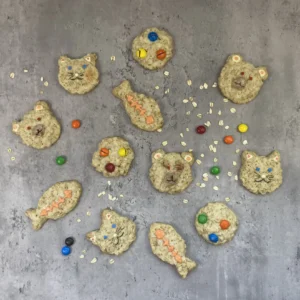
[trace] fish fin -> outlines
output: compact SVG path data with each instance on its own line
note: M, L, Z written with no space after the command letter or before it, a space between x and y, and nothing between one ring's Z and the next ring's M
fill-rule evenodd
M34 230L38 230L41 229L44 224L47 220L48 219L44 217L37 214L37 210L32 208L27 210L26 210L25 214L32 222L32 227Z
M114 96L124 101L127 100L126 96L131 93L132 93L132 90L130 84L128 80L125 80L118 86L114 88L112 92Z
M185 257L183 262L181 263L177 263L176 266L178 273L185 279L188 273L188 272L195 268L197 264L189 258Z

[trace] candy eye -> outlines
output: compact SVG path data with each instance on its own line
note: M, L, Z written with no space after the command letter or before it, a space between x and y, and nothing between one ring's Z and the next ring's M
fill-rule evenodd
M244 72L241 72L240 75L244 75Z
M249 79L250 80L254 79L250 76Z
M112 228L116 228L117 227L116 224L112 224Z
M83 67L81 68L86 69L87 67L87 65L85 64L81 66Z
M40 116L39 118L37 118L38 121L42 121L41 120Z
M68 66L68 68L67 66L68 70L72 70L72 66Z
M258 167L256 167L256 171L258 171L259 173L260 169L259 167Z
M269 173L272 172L272 168L268 168L268 171Z
M27 130L31 130L31 127L29 126L28 125Z
M104 235L103 238L106 239L109 237L106 235Z
M109 155L109 149L105 148L101 148L100 151L100 153L99 153L101 157L105 157Z

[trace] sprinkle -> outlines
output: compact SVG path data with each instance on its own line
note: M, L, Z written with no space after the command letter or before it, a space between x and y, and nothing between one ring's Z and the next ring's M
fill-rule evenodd
M209 103L210 107L213 107L215 105L213 104L215 103L211 102Z
M42 81L40 82L43 82L44 78L42 76L40 80Z
M109 181L106 183L110 186L111 185L111 181Z
M166 91L165 89L165 94L168 94L170 90L168 88Z
M23 73L28 73L28 70L26 69L22 70L25 72Z
M228 101L228 99L227 98L223 98L223 100L226 104Z
M10 73L10 78L14 79L15 75L15 73Z
M235 108L231 108L230 111L231 113L235 113L236 111L236 109Z
M213 88L217 87L217 83L215 81L214 84L212 86Z
M233 161L233 166L236 166L237 165L236 161Z
M236 181L238 180L238 176L236 174L235 177L234 177Z
M165 146L169 143L167 141L163 141L162 144L164 146Z
M225 199L226 202L229 202L230 200L229 196L228 198L227 196Z
M44 86L48 87L47 86L49 85L47 81L45 81L44 84Z
M110 60L111 58L111 61L115 61L116 59L116 57L115 56L111 56Z
M204 123L207 127L210 127L211 123L210 121L206 121L208 122Z
M218 159L216 158L213 159L214 162L218 162Z
M160 128L156 130L158 131L156 132L162 132L162 129Z
M86 215L89 216L91 216L91 212L89 211L87 211Z
M236 149L236 151L234 152L239 153L240 151L240 149Z
M189 132L189 128L186 128L186 131Z
M15 161L15 157L11 157L11 161Z
M110 264L114 264L115 260L114 262L114 259L110 259L109 262Z
M208 173L205 173L201 176L205 177L208 177Z
M205 82L203 86L205 90L206 89L208 88L208 84L206 83Z
M155 89L158 90L159 88L159 86L155 86Z
M190 87L192 85L192 81L190 80L188 80L187 83Z
M228 124L227 126L224 127L227 131L229 128Z
M186 115L190 115L190 113L192 112L188 111L187 110Z
M184 103L188 103L189 102L188 99L184 99L183 102Z
M201 183L200 188L204 188L206 186L205 183Z
M169 76L169 72L168 71L164 71L164 75L167 76Z
M195 99L194 98L190 96L189 99L191 102Z
M183 139L183 133L180 133L180 135Z
M213 189L217 191L218 190L220 189L216 186L214 186Z
M125 196L122 194L120 194L119 197L122 198Z
M13 149L9 148L7 149L8 153L11 153L13 151L11 150Z
M247 145L248 143L247 139L246 141L245 139L243 142L243 145Z
M188 199L183 199L183 203L186 203L184 204L188 203Z
M224 125L224 121L222 120L219 121L219 126L223 126Z
M219 176L217 174L216 179L219 179Z
M186 146L186 143L183 141L181 141L181 144L182 146Z
M227 173L230 178L232 176L232 172L229 172Z
M85 257L82 253L79 257L80 259L81 257L81 259Z
M92 262L89 262L93 264L97 262L97 258L94 257L91 261Z
M203 89L203 85L200 85L199 89L200 88L201 91Z
M202 162L200 161L202 160L197 159L196 162L199 166Z
M204 156L203 152L202 154L199 155L203 158Z
M197 114L198 119L199 118L202 118L202 114L198 113L200 114Z
M78 223L81 222L81 219L78 218L77 221Z
M218 141L214 141L214 144L217 145L218 145Z
M192 152L193 152L193 149L190 149L187 151Z
M196 102L192 102L193 107L197 108L195 107L197 107L197 103Z

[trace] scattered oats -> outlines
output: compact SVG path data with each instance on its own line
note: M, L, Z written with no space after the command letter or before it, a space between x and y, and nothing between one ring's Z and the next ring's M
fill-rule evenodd
M208 113L211 114L212 114L212 109L210 108Z
M97 262L97 258L94 257L91 261L92 262L89 262L93 264Z
M234 177L237 182L238 179L238 175L234 175L236 176Z
M13 149L9 148L7 149L8 153L11 153L13 151L11 150Z
M207 182L209 178L207 177L203 177L203 181L206 181Z
M228 198L227 196L225 199L226 202L229 202L230 200L229 196Z
M113 197L111 200L113 201L118 200L117 197Z
M183 139L183 133L180 133L180 135Z
M200 161L202 160L197 159L196 162L199 166L202 162Z
M248 143L247 139L246 141L245 139L243 142L243 145L247 145Z
M110 200L114 199L113 198L111 194L108 194L108 199Z
M190 115L190 113L192 112L188 111L187 110L186 115Z
M165 94L168 94L170 90L168 88L166 91L165 89Z
M203 158L204 156L203 152L202 154L199 155Z
M156 132L162 132L162 129L160 128L156 130L158 131Z
M217 145L218 145L218 141L214 141L214 144Z
M186 131L189 132L189 128L186 128Z
M233 161L233 166L236 166L237 165L236 161Z
M222 120L219 121L219 126L223 126L224 125L224 121Z
M125 196L122 194L120 194L119 197L122 198Z
M42 81L40 82L43 82L44 78L42 76L40 80Z
M193 149L190 149L187 151L192 152L193 152Z
M101 192L98 194L98 197L102 197L100 196L105 195L105 191Z
M188 80L187 83L190 87L192 85L192 81L190 80Z
M111 61L115 61L116 59L116 57L115 56L111 56L110 60L111 58Z
M183 141L181 141L181 144L182 146L186 146L186 143Z
M23 73L28 73L28 70L26 69L22 70L25 72Z
M109 181L106 183L110 186L111 185L111 181Z
M162 144L164 146L165 146L169 143L167 141L163 141Z
M202 114L197 114L198 119L199 118L202 118Z
M217 174L216 179L219 179L219 176Z
M193 107L197 108L195 107L197 107L197 103L196 102L192 102Z
M236 149L236 151L234 152L239 153L240 151L240 149Z
M214 146L212 150L215 154L217 151L216 146L215 148Z
M205 90L206 89L208 88L208 84L206 83L205 82L203 86Z
M218 112L218 115L221 115L222 113L220 109Z
M15 73L10 73L10 78L14 79L15 75Z
M227 98L223 98L223 100L226 104L228 101L228 99Z
M87 250L82 250L82 254L83 252L85 255L86 251Z
M45 92L41 91L40 90L40 94L43 94Z
M197 182L199 183L196 183L196 186L200 187L201 183Z
M164 71L164 75L167 76L169 76L169 72L168 71Z
M218 190L220 189L216 186L214 186L213 189L217 191Z
M218 159L216 158L213 159L214 162L218 162Z
M229 128L228 124L227 126L224 127L227 131Z
M110 264L114 264L115 260L114 262L114 259L110 259L109 262Z
M198 87L202 90L203 89L203 85L200 85L200 87Z
M81 219L78 218L77 221L79 224L81 221Z
M15 161L15 157L11 157L11 161Z
M205 177L208 177L208 173L205 173L201 176Z
M217 87L217 83L215 81L214 84L212 85L213 89L215 87Z
M81 257L81 259L85 257L82 253L79 257L80 259Z
M230 178L232 176L232 172L229 172L227 173Z
M231 108L230 111L231 113L235 113L236 111L236 109L235 108Z
M204 123L207 127L210 127L211 123L210 121L206 121L208 122Z
M211 102L209 103L210 107L213 107L215 105L213 104L215 103Z
M204 188L206 186L205 183L201 183L200 186L200 188Z
M48 87L47 86L49 85L47 81L45 81L44 84L44 86Z
M195 99L194 98L190 96L189 99L191 102Z
M188 99L184 99L183 102L184 103L188 103L189 102Z
M184 204L188 203L188 199L183 199L183 203L186 203Z
M91 212L89 211L87 211L86 215L89 216L91 216Z
M155 89L158 90L159 88L159 86L155 86Z

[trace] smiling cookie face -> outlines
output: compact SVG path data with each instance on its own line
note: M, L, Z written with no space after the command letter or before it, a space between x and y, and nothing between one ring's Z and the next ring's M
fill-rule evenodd
M263 194L270 193L276 190L282 183L282 171L280 159L280 154L278 151L274 151L267 156L259 156L254 152L248 151L244 151L242 155L242 165L240 171L240 178L243 186L251 192L257 194Z
M152 155L152 166L149 173L150 179L154 187L161 192L165 192L170 194L179 193L186 189L189 186L193 179L191 167L194 161L193 154L188 152L178 153L165 153L162 149L155 151Z
M172 58L173 54L173 39L168 32L164 30L160 30L157 28L148 28L135 38L132 45L132 51L134 59L141 64L144 68L152 70L162 68Z
M196 229L201 237L202 237L208 242L214 245L220 245L228 242L232 240L238 227L238 220L234 212L230 209L224 204L219 202L212 202L201 208L196 215L195 224Z
M45 101L38 101L35 105L33 110L24 115L23 120L19 122L13 122L12 127L12 131L16 134L20 136L24 144L32 147L38 149L43 149L49 147L57 141L60 135L61 129L60 125L57 120L53 115L48 105Z
M226 63L221 72L219 79L219 87L223 95L230 100L235 103L239 104L243 104L249 102L255 98L259 92L263 84L263 81L267 79L268 75L267 69L264 67L255 67L251 64L243 60L243 58L239 55L235 54L230 56L229 57Z
M118 255L126 251L135 240L136 238L136 226L134 222L126 217L121 216L115 212L109 209L104 209L101 214L101 225L99 230L94 231L90 232L86 235L88 240L90 240L92 243L100 248L102 252L115 255Z
M127 141L121 138L117 137L112 137L110 138L106 138L101 141L98 146L98 150L94 153L92 161L92 165L96 168L97 171L103 173L104 176L109 177L126 176L130 168L132 160L134 159L134 153L132 149Z
M66 56L61 56L58 62L59 64L59 71L58 78L59 82L69 93L74 94L84 94L90 91L96 87L99 83L99 73L96 67L97 54L89 54L79 59L72 59Z

